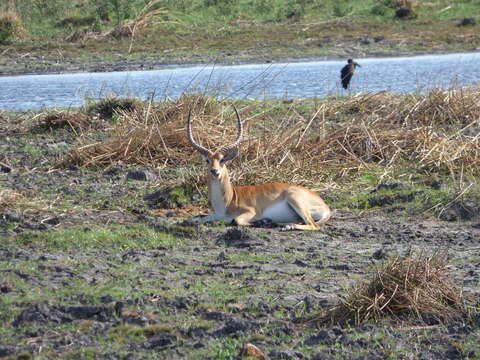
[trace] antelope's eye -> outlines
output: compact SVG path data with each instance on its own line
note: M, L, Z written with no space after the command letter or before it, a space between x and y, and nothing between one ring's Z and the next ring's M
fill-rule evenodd
M226 161L223 157L220 161L220 165L221 163L223 165Z
M205 161L208 165L210 163L210 159L209 158L205 158Z

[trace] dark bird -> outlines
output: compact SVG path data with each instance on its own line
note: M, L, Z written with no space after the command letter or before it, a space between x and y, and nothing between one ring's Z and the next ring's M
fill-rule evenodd
M352 60L354 59L348 59L347 64L341 70L341 79L342 85L344 89L347 89L352 78L356 67L362 67L357 63Z

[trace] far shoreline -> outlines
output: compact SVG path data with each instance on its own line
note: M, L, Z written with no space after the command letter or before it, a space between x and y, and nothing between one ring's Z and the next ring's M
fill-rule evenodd
M351 57L357 59L412 57L435 55L447 55L480 53L480 49L472 49L474 50L454 51L443 50L430 52L429 51L389 52L378 52L364 53L356 55L352 54L342 56L338 55L308 56L257 56L247 55L240 53L234 56L230 55L224 56L228 59L223 61L217 61L222 56L211 57L204 55L174 56L168 59L160 57L153 57L143 62L134 61L123 59L111 62L91 61L84 62L76 61L66 61L63 63L58 63L44 70L32 71L0 71L0 77L10 77L32 75L55 75L83 73L102 73L132 71L144 71L159 70L177 68L185 68L211 65L220 66L228 66L258 64L274 64L330 61L339 61L346 60ZM241 60L234 60L237 56ZM67 64L71 64L69 68Z

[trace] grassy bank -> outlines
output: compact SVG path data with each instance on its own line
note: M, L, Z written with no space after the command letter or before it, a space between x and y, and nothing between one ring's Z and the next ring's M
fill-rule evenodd
M480 191L478 181L480 162L478 87L450 91L434 90L424 95L396 95L384 92L357 96L322 99L251 101L235 101L246 126L239 157L232 165L234 183L240 184L279 181L306 185L321 191L334 207L362 211L386 206L406 214L423 214L427 216L459 217L471 218L476 216ZM3 116L2 123L8 131L21 132L18 152L29 157L33 167L47 162L50 167L64 168L69 166L100 171L122 164L155 169L164 186L179 186L183 204L206 197L201 159L193 150L185 135L185 120L189 110L194 108L196 133L200 142L212 149L225 145L225 140L234 136L235 128L231 119L232 109L227 103L200 95L187 95L176 100L152 103L130 99L110 98L88 104L77 110L56 110ZM40 145L26 141L32 133L46 134L53 142L58 131L68 140L66 144L49 152L55 154L55 160L45 154ZM116 206L127 207L126 198L120 197ZM8 166L17 166L18 156L13 156Z
M67 1L57 0L49 2L15 0L2 5L0 11L14 15L20 29L1 43L0 71L45 71L83 69L102 71L118 66L133 67L142 64L144 68L155 67L162 63L257 61L289 57L331 56L337 57L375 55L390 55L414 53L473 50L480 47L477 25L458 26L462 19L478 13L480 6L476 0L457 2L441 0L425 2L383 0L343 1L300 1L272 0L219 2L207 0L191 1L125 1L119 0L85 1ZM400 19L395 13L401 6L410 10L409 15ZM14 56L18 64L11 63Z

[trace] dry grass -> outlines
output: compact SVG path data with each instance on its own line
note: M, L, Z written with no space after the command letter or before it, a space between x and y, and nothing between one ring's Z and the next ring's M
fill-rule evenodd
M379 321L385 318L403 321L410 320L431 323L446 322L460 318L466 314L466 302L461 291L451 279L444 254L438 254L427 256L423 254L405 256L404 258L397 257L390 260L385 264L377 269L370 280L362 282L348 291L346 296L339 305L335 306L327 312L308 319L306 323L318 325L354 323L358 324L369 321Z
M160 23L164 23L166 17L171 13L161 7L161 0L151 0L140 10L135 19L126 21L124 24L105 33L102 35L116 38L129 37L133 37L151 27Z
M73 151L69 160L75 163L87 166L105 166L117 161L147 165L152 164L159 166L177 165L189 163L195 154L191 150L190 145L185 135L185 115L191 106L201 106L197 101L203 101L203 107L212 100L196 97L183 97L176 102L161 104L159 108L151 103L145 104L145 106L136 108L132 111L126 111L118 110L121 120L115 129L115 135L105 141L82 145Z
M126 117L125 113L126 114L142 108L142 103L138 100L134 98L118 98L114 96L109 96L91 104L87 105L86 110L89 113L98 115L101 119L109 120L111 119L121 111Z
M238 105L245 124L245 133L241 148L241 155L233 167L237 180L248 182L251 175L258 181L292 181L306 184L324 179L327 174L333 174L337 178L347 175L357 174L376 166L391 167L408 166L424 173L470 174L476 176L480 175L480 87L450 91L433 91L426 95L399 96L387 93L371 94L314 103L310 102L308 110L304 111L305 102L270 105L263 103L250 103L246 106ZM190 164L198 158L185 137L185 124L189 109L194 108L194 133L200 143L213 150L226 143L235 136L234 116L229 105L204 96L183 96L176 101L157 104L145 104L135 111L121 114L113 136L102 142L83 144L74 150L69 161L82 165L105 166L117 161L164 167Z
M80 112L72 112L57 110L53 110L44 114L40 119L37 126L43 129L51 129L66 128L70 128L74 130L79 129L85 129L90 128L93 124L91 117L84 113Z
M128 54L132 52L135 37L153 29L155 26L172 21L167 19L171 16L171 12L161 7L161 0L150 0L139 12L134 19L125 21L124 23L117 27L104 32L95 32L88 29L78 29L66 38L65 40L69 42L74 42L91 40L103 40L107 38L121 39L122 38L130 38L130 45L128 50Z

